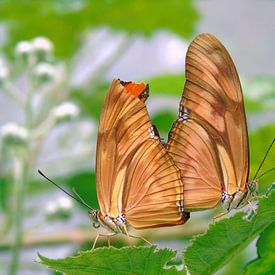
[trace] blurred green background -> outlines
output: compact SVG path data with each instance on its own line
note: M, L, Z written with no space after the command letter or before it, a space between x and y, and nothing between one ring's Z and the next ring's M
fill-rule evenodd
M107 89L113 78L136 81L147 81L150 85L150 95L147 104L151 118L165 140L176 115L184 81L184 71L185 55L189 42L200 32L210 32L217 36L228 49L240 74L244 92L249 131L250 147L251 178L254 174L269 144L275 136L275 74L274 28L275 2L209 0L132 1L120 0L50 0L46 1L24 0L20 1L4 0L0 2L0 153L0 274L51 274L51 272L33 261L38 250L43 255L55 258L73 254L77 251L90 248L96 234L88 217L87 211L38 175L37 168L68 190L75 188L80 196L93 207L98 207L95 186L95 173L94 168L98 119ZM222 210L193 213L189 222L183 226L144 231L143 235L161 247L170 247L181 251L194 235L204 232L214 215ZM242 266L256 255L254 242L218 273L229 274L241 271ZM274 172L260 179L260 192L262 195L274 180ZM275 152L274 148L261 171L274 167ZM119 247L128 243L127 238L114 238L113 245ZM103 238L98 245L107 245Z

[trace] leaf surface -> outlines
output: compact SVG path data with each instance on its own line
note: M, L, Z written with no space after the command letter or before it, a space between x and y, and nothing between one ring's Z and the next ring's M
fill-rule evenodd
M258 258L247 265L245 269L245 274L274 274L275 270L275 223L272 223L268 228L264 230L257 242L258 254Z
M231 217L222 220L216 223L211 225L205 234L195 237L191 245L186 250L184 254L185 262L186 265L191 274L211 274L216 271L229 261L233 256L237 256L239 252L251 242L254 238L275 221L275 191L273 190L268 197L262 196L257 203L259 204L258 213L248 221L247 221L243 212L238 213ZM273 185L274 190L275 185Z
M62 259L50 259L38 254L41 263L46 265L50 268L63 272L69 275L106 274L149 274L184 274L183 271L177 271L175 267L169 268L170 269L164 268L166 263L176 256L176 252L168 249L163 249L156 251L156 246L150 247L126 247L119 249L113 247L109 248L105 247L96 249L92 251L81 252L79 255Z

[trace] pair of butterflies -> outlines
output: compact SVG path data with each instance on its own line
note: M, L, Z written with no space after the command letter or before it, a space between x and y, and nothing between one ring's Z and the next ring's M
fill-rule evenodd
M249 166L248 136L242 91L239 78L233 62L225 47L211 34L201 34L193 40L188 50L186 60L186 81L179 111L178 118L174 123L169 135L167 144L162 143L155 127L151 124L145 103L148 96L149 86L143 83L124 82L119 80L114 80L108 92L102 112L99 125L97 147L96 170L97 193L100 209L91 211L90 215L96 227L102 226L111 234L122 233L127 234L128 225L138 229L150 228L183 224L189 219L189 211L213 208L221 202L227 210L243 206L256 190L256 180L248 182Z

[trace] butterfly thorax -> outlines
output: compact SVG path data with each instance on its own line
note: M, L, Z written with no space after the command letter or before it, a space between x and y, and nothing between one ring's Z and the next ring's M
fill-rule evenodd
M253 181L248 181L245 186L247 187L243 190L237 190L234 194L230 194L226 191L223 191L222 196L222 204L224 208L228 211L232 209L234 209L244 207L251 198L257 195L257 188L258 184L257 180L251 180Z
M93 226L96 228L102 227L111 233L120 233L127 234L127 222L125 216L126 215L122 213L120 214L116 217L110 217L108 214L104 215L98 210L94 210L90 212L90 216L93 221Z

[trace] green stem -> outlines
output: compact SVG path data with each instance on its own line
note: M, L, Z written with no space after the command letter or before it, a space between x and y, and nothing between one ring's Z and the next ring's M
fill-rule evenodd
M14 244L12 248L12 259L9 272L10 275L13 275L17 273L20 257L20 253L22 246L23 228L24 206L24 200L26 191L26 187L28 180L28 170L26 156L21 156L15 159L15 167L14 198L15 206L14 204L13 222L14 234L15 238L14 240Z
M20 261L20 255L22 247L23 235L24 206L25 195L27 188L29 177L30 157L30 140L25 148L14 149L16 150L15 155L15 167L14 196L15 202L13 210L13 226L15 239L14 240L14 244L12 250L12 255L9 273L11 275L16 275ZM32 105L33 87L32 85L26 97L25 106L25 126L29 133L31 132L33 123L32 120ZM29 80L31 80L31 75L29 71Z

